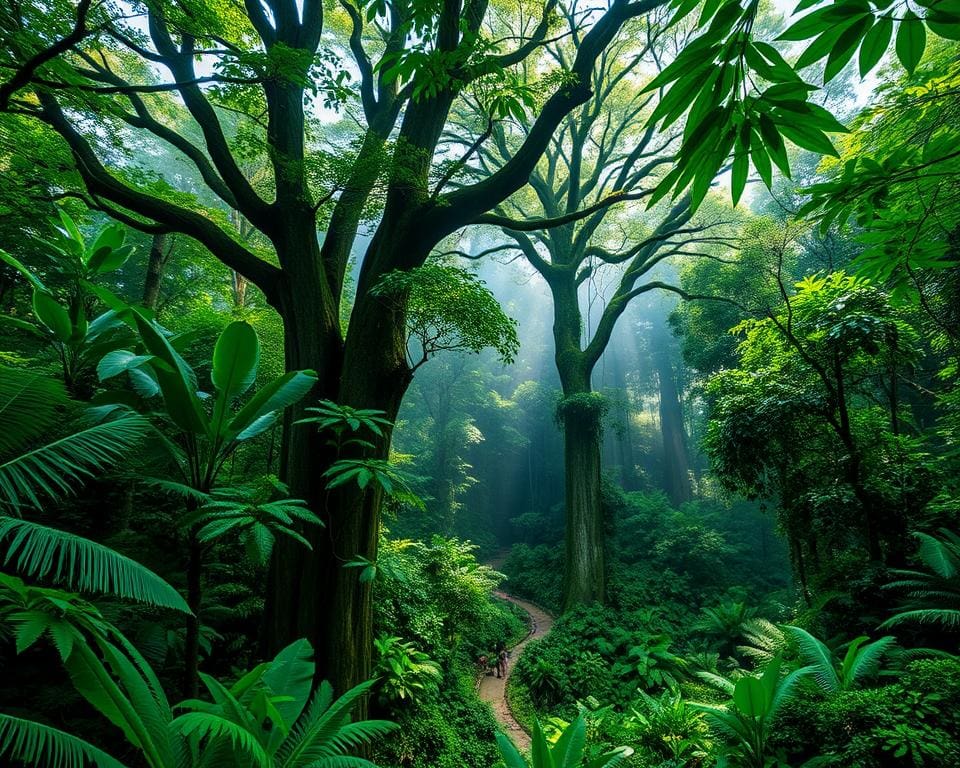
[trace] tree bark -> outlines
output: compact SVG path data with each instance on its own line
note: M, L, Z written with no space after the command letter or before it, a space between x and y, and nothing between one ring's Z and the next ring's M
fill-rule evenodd
M600 418L598 409L572 406L565 409L563 415L565 461L566 559L564 591L564 611L582 604L603 603L605 596L603 529L600 489Z
M171 255L173 246L172 236L166 233L158 233L153 235L144 282L142 305L155 311L158 302L165 269Z
M678 505L688 501L692 498L692 489L690 479L690 465L682 409L673 369L667 349L656 354L659 388L659 408L663 446L663 477L664 489L673 504Z

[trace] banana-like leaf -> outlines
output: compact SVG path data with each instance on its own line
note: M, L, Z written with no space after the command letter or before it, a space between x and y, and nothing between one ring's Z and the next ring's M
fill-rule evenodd
M578 768L582 762L584 749L586 744L586 723L582 712L562 733L554 745L552 752L553 761L557 768Z
M48 292L34 289L33 296L33 311L42 324L48 328L57 340L64 342L68 342L73 334L73 326L68 311Z
M220 335L215 346L213 355L211 377L215 387L231 399L244 393L254 382L259 364L260 346L256 332L250 324L239 320L228 325Z
M196 393L196 377L193 371L165 337L150 320L137 309L132 309L133 316L142 339L149 353L157 358L152 365L165 403L168 415L179 428L194 435L206 435L208 431L208 419Z
M259 365L260 347L258 337L252 326L245 322L237 321L227 326L218 338L213 354L211 376L212 381L217 390L212 419L212 432L217 435L223 433L223 425L234 399L244 393L254 383Z
M526 762L511 740L503 734L498 732L496 738L500 753L507 768L529 768Z
M278 413L302 399L313 388L318 378L313 370L290 371L260 388L228 424L223 429L221 435L225 441L249 439L269 428Z

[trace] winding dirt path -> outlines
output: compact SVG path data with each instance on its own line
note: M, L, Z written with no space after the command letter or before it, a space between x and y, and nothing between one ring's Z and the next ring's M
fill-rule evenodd
M497 720L519 749L525 752L530 748L530 737L513 717L506 699L506 685L516 663L530 641L541 639L552 629L553 618L541 609L526 601L498 591L494 593L497 597L515 604L530 615L531 621L531 631L525 639L511 649L511 657L508 664L506 677L499 679L495 676L485 676L480 680L479 697L490 704Z

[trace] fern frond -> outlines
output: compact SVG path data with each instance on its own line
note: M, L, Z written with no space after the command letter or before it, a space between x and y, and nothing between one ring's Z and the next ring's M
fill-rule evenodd
M7 758L35 768L87 768L91 765L101 768L126 768L122 763L88 742L65 732L36 722L0 714L0 758Z
M189 613L187 604L177 591L159 576L144 566L105 546L79 536L16 518L0 518L0 543L6 543L5 565L11 565L19 572L38 579L47 578L76 590L108 594Z
M74 487L87 479L116 465L142 438L151 427L144 417L133 414L126 414L111 420L97 424L32 450L0 464L0 502L5 502L16 509L26 502L37 508L41 508L40 496L58 499L72 492Z

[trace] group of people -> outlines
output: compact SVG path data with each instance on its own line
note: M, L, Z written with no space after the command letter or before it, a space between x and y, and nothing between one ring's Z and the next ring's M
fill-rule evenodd
M478 666L482 674L491 676L495 673L497 678L501 678L506 677L509 652L505 642L501 640L497 644L495 653L492 658L486 654L479 656L478 661Z

